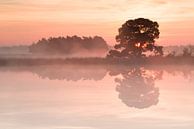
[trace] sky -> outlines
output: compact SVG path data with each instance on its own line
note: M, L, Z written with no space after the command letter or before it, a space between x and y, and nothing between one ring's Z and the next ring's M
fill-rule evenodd
M44 37L47 38L51 36L54 37L70 35L87 36L93 36L98 35L103 37L110 45L116 44L115 37L118 33L118 28L127 20L141 17L150 19L159 23L160 37L156 42L157 44L164 45L175 45L194 44L194 0L0 0L0 46L13 45L28 45L33 43Z

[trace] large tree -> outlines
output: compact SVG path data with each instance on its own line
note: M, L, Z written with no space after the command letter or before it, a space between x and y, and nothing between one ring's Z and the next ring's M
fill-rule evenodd
M119 43L114 46L114 50L110 50L108 56L113 57L132 57L130 56L140 57L144 56L144 52L151 51L155 53L157 55L163 55L162 46L156 46L155 43L155 39L158 39L160 33L158 27L159 29L159 24L156 22L152 21L148 19L140 18L137 19L131 20L126 21L118 31L119 31L119 33L116 37L116 41Z

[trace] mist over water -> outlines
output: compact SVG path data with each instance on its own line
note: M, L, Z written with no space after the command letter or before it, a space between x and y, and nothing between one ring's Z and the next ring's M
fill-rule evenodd
M175 128L177 129L190 128L194 127L194 114L193 110L194 104L193 86L194 80L194 67L189 65L183 65L179 66L169 65L157 66L151 65L142 67L138 66L96 65L45 65L40 66L5 66L0 67L0 106L0 128L15 129L42 129L44 128L51 129L116 129L120 128L125 129L132 127L135 129L140 129L147 128L152 129L161 128L170 129Z
M60 53L51 54L53 53L34 53L30 52L29 47L30 46L10 46L8 47L0 47L0 58L6 58L11 59L9 58L24 59L22 58L26 59L43 58L51 59L56 58L64 59L67 58L72 58L76 57L79 58L96 57L106 57L107 51L108 50L100 49L90 50L84 49L78 46L71 49L72 53L68 54Z

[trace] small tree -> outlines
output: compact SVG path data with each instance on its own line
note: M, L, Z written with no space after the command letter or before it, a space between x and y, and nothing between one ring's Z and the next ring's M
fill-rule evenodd
M183 51L183 55L184 57L188 57L192 56L192 50L188 48L184 48Z
M154 22L148 19L140 18L132 20L130 20L126 21L118 31L119 31L119 33L116 37L116 41L120 44L116 44L114 47L114 50L110 50L108 56L113 57L130 57L132 56L139 57L146 56L142 53L144 52L151 51L155 53L157 55L163 55L162 46L155 46L155 39L158 39L160 33L158 27L159 29L159 26L157 22Z

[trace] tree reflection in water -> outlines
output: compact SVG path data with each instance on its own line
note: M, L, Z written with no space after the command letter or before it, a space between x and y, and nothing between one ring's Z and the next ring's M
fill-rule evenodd
M143 108L147 108L158 103L159 99L159 88L155 87L155 80L163 78L162 77L162 71L157 72L155 71L153 72L147 71L143 68L139 67L135 67L127 70L119 70L118 73L114 73L114 75L117 75L121 74L122 76L122 78L116 78L115 81L117 83L116 90L117 91L119 92L119 99L121 99L123 103L130 107L133 107L141 109ZM110 75L113 75L111 72L110 71Z
M0 67L0 72L4 72L8 71L15 72L30 72L37 75L43 79L56 80L77 81L88 80L101 81L109 72L109 76L116 77L115 82L117 83L116 90L119 94L119 99L128 106L137 108L141 109L143 108L147 108L158 103L159 99L159 88L155 87L155 81L162 78L164 72L174 76L180 75L189 80L194 78L194 66L173 66L175 65L167 66L148 66L145 68L138 66L113 65L110 66L106 65L51 65L46 66L14 66ZM122 75L120 76L117 75Z

